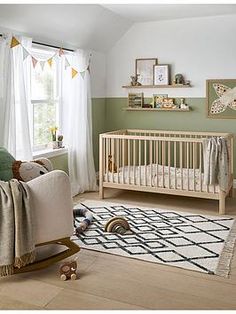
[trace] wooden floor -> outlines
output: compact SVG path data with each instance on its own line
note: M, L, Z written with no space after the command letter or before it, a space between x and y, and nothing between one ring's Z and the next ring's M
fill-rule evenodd
M153 263L145 262L117 256L85 250L82 249L78 254L80 280L61 282L58 275L59 263L45 270L22 274L0 279L0 309L111 309L133 309L216 309L236 309L236 255L233 259L230 278L226 279L220 277ZM218 203L214 201L147 193L110 190L105 190L106 201L120 202L145 206L166 208L205 214L217 214ZM236 198L227 200L227 213L236 216ZM86 193L75 198L75 202L89 199L98 199L98 193Z

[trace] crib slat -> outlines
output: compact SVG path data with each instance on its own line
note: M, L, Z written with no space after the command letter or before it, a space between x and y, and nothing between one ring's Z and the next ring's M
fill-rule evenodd
M170 167L170 141L168 141L168 187L170 190L171 186L171 182Z
M187 158L187 189L189 192L189 172L190 156L191 156L190 153L190 146L189 148L190 144L189 146L190 143L188 142L186 143L187 147L186 152L187 156L186 160Z
M199 170L200 168L199 175L200 178L199 179L200 183L199 181L200 185L200 192L202 192L202 143L199 143Z
M139 140L139 185L141 185L141 140Z
M125 181L125 175L124 171L125 165L125 139L122 139L122 182L124 185Z
M144 155L145 169L145 186L147 186L147 140L145 140L144 143Z
M134 138L133 143L133 183L135 186L136 182L136 143Z
M120 145L120 141L118 138L116 142L117 148L117 182L119 185L120 181L119 175L119 171L120 161L119 163L120 157L120 151L119 147Z
M130 184L130 156L131 158L130 154L131 156L130 145L130 139L128 139L128 184Z
M152 186L152 164L153 162L152 163L153 158L152 153L153 155L153 151L152 147L153 143L151 140L149 143L149 153L150 167L150 186Z
M158 188L159 184L158 186L159 180L159 141L156 141L156 185Z
M114 183L114 161L115 163L114 158L114 139L111 139L111 154L112 168L112 183Z
M164 173L165 169L164 167L165 165L165 158L164 160L165 156L165 151L164 153L165 147L165 143L166 142L162 141L162 146L161 150L162 156L162 186L164 189L165 183L164 185L165 181L165 171Z
M196 184L195 175L196 159L196 143L193 143L193 190L196 191Z
M180 164L181 180L181 188L183 191L183 142L180 142Z
M106 157L105 155L106 161L106 180L108 183L109 179L109 174L108 161L109 149L108 145L109 141L110 140L106 138L105 141L106 147L105 149L106 153L105 151Z
M177 144L178 143L174 142L174 186L176 190L176 174L177 160L177 155L176 157L177 153L176 148Z

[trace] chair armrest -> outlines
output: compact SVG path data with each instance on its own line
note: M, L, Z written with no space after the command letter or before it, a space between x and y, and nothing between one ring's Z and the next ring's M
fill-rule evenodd
M35 223L35 239L37 244L71 236L74 230L73 225L73 207L70 184L68 175L64 172L59 170L55 170L27 182L29 187L33 211L34 209Z

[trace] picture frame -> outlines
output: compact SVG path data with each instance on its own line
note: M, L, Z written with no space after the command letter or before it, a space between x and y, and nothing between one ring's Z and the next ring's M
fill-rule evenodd
M153 66L153 85L169 85L170 78L169 71L169 65L167 64L158 64Z
M143 99L144 99L143 95L143 91L142 93L129 93L128 96L128 107L131 108L142 108L143 104Z
M153 85L153 66L157 64L158 63L158 59L156 58L141 58L135 60L135 75L138 75L138 82L142 84L140 85Z
M215 119L236 119L236 79L207 79L206 82L206 114L208 118Z

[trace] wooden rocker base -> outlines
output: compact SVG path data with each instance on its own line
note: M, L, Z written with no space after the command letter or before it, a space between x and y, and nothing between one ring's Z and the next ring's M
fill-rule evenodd
M38 244L35 246L37 247L46 245L51 244L63 245L67 247L68 249L46 258L25 266L21 268L14 268L14 274L21 273L38 270L41 269L45 268L55 263L72 255L80 251L80 247L70 240L69 236L68 238L65 238L47 242Z

